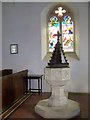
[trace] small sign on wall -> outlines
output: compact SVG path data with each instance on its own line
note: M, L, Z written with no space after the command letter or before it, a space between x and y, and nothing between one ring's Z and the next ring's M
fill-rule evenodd
M18 44L10 44L10 53L13 54L18 54Z

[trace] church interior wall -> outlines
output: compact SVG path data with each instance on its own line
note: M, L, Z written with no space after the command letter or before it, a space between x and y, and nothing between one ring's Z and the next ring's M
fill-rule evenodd
M28 69L29 71L29 73L38 74L44 74L44 68L46 67L47 63L47 61L43 61L41 58L41 13L44 8L51 3L43 2L39 3L35 2L36 3L31 2L33 3L3 3L2 10L2 65L3 69L6 68L12 68L14 72L20 71L20 70L24 69ZM80 34L80 60L77 60L70 62L71 74L71 79L69 91L74 92L88 92L88 4L87 2L83 3L83 2L80 3L76 2L78 3L73 3L74 6L74 4L78 7L80 16L79 15L79 20L80 26L79 24ZM10 44L18 44L18 54L10 54ZM50 91L50 87L43 78L43 90L44 92L48 92ZM33 87L37 86L35 85L37 84L33 83Z

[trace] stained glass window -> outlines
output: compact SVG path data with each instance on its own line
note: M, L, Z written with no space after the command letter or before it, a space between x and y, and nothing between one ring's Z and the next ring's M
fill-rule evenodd
M67 11L61 7L56 8L59 10L54 10L54 16L53 14L52 17L49 18L48 27L48 41L49 45L48 43L49 52L53 52L55 46L57 42L57 35L56 37L57 32L57 30L58 32L59 30L62 35L61 40L60 38L64 52L74 52L74 41L75 43L74 36L74 23L71 16L67 14ZM58 14L58 16L56 15L55 14ZM59 9L60 8L62 9Z
M60 23L56 21L58 20L57 17L54 16L50 18L50 22L48 23L49 33L49 52L53 52L55 45L57 42L57 36L54 35L58 33L57 32L60 28Z
M74 48L73 50L74 46L74 32L73 25L73 21L71 21L71 17L70 16L66 16L65 15L64 20L62 23L62 45L65 52L69 51L67 52L73 52Z

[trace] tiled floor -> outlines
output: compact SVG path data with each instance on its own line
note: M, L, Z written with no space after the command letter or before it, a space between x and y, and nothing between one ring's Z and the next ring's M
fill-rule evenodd
M39 100L47 98L50 96L50 93L42 93L39 95L36 93L34 94L27 99L21 106L8 117L8 120L14 118L20 118L18 119L23 118L34 118L41 119L39 118L43 119L43 118L36 114L34 110L34 106L36 105ZM78 102L79 102L80 106L80 111L81 109L80 115L73 119L78 120L75 118L79 118L77 119L82 118L88 118L88 105L89 107L88 98L88 94L81 94L69 93L69 98Z

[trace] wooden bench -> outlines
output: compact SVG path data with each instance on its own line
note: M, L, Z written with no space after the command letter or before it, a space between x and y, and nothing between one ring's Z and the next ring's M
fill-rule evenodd
M0 81L2 81L2 111L5 111L7 109L18 100L23 96L26 94L27 89L27 85L28 81L24 79L25 75L26 77L28 73L28 70L24 70L16 73L5 75L1 77L0 76Z

